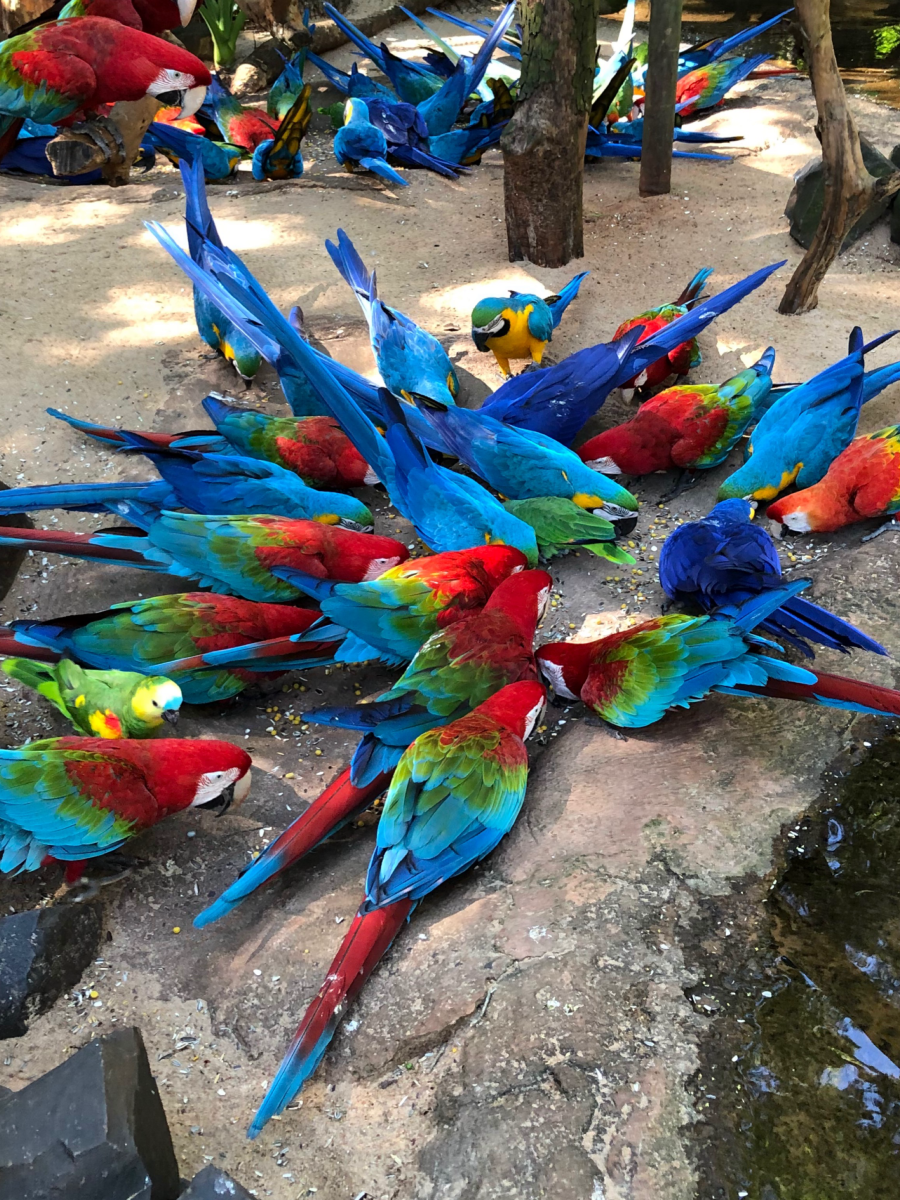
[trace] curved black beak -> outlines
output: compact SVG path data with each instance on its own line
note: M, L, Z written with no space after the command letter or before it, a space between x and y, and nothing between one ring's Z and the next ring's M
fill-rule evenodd
M214 817L218 818L228 811L234 799L234 783L231 783L221 794L202 807L217 810Z
M174 709L163 710L162 716L163 720L174 726L178 723L180 712L180 710Z
M472 338L477 350L483 353L489 350L487 343L488 339L492 335L484 331L472 329Z
M638 522L638 516L636 515L625 518L618 518L612 521L614 526L617 536L626 536L634 531Z

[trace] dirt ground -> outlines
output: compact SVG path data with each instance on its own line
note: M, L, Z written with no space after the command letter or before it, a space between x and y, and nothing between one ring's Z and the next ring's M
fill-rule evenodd
M139 842L144 868L106 891L108 943L79 990L3 1048L0 1083L17 1089L117 1022L141 1025L186 1176L214 1160L259 1196L348 1200L354 1197L538 1197L679 1200L697 1189L689 1132L699 1119L685 1090L706 1024L685 1002L686 968L673 925L703 895L721 895L744 876L763 881L773 862L773 838L815 795L820 771L854 735L847 715L720 698L620 744L581 723L581 711L551 712L520 827L489 863L422 904L298 1103L251 1144L243 1133L305 1004L313 995L359 899L372 828L346 831L297 870L212 929L193 931L191 918L348 759L350 740L291 722L309 702L379 694L390 674L368 667L311 674L222 709L189 712L179 733L232 737L255 758L255 789L239 812L177 817ZM419 171L405 190L342 172L332 158L326 118L316 119L303 179L284 185L256 185L247 173L209 193L219 230L284 309L299 302L311 329L333 356L369 373L374 367L358 307L324 251L323 240L343 226L378 274L380 294L444 340L474 400L501 382L491 359L476 352L467 333L474 301L509 288L554 292L578 269L592 272L554 339L550 361L608 337L623 318L676 296L699 267L713 265L719 289L763 265L787 258L788 266L703 335L699 381L723 381L774 343L777 380L801 380L844 354L849 330L859 322L869 338L900 324L897 247L880 224L828 273L815 313L790 319L774 309L799 254L782 215L794 172L815 152L813 100L806 80L781 79L747 86L706 126L743 135L730 165L676 161L670 197L638 199L638 165L610 160L585 171L585 259L555 272L507 262L499 153L456 184ZM145 477L142 464L108 453L45 414L46 407L140 430L205 426L198 401L213 388L281 414L285 405L269 369L248 389L198 341L188 285L142 225L152 218L182 236L183 195L178 173L163 165L121 191L0 179L1 309L7 334L8 399L0 412L0 476L8 485ZM658 612L655 547L676 520L707 511L720 475L666 508L656 503L668 480L642 480L635 572L578 555L552 564L557 588L541 637L566 635L599 610ZM859 532L786 546L785 563L815 577L815 592L897 652L896 533L860 548ZM2 619L91 611L144 594L183 589L176 579L32 556L3 606ZM7 745L63 729L61 721L10 685L0 687ZM861 99L853 104L861 129L886 153L900 141L900 114ZM0 882L0 902L15 911L54 891L57 874ZM862 431L898 420L898 387L864 409ZM631 411L617 394L586 430L593 434ZM849 669L892 684L892 660L853 662ZM397 26L386 40L401 51L417 43L413 26ZM84 530L113 522L58 514L58 527ZM380 531L404 530L375 495ZM897 357L891 342L872 355L872 367Z

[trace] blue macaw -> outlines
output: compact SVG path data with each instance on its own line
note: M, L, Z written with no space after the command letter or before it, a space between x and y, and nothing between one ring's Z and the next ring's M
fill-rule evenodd
M251 379L258 371L262 361L261 356L240 331L195 288L194 293L194 310L199 334L204 342L231 362L243 379ZM205 269L210 246L222 249L222 244L207 202L205 186L205 166L201 156L189 161L181 161L181 174L185 192L186 211L185 216L189 253L198 266Z
M301 89L290 108L281 120L275 135L260 142L252 152L251 168L254 179L258 181L297 178L303 175L304 167L301 144L308 130L312 117L312 110L310 105L311 85L306 84Z
M685 523L673 531L664 543L659 556L659 580L665 594L677 604L713 612L724 606L739 605L757 594L781 587L783 580L778 551L768 531L753 523L754 505L743 499L728 499L717 504L705 518ZM886 649L850 624L800 595L790 596L758 627L782 637L808 657L814 656L808 640L845 653L854 647L886 655Z
M865 346L861 329L856 327L850 336L847 356L780 398L762 415L750 440L747 461L722 483L718 499L745 498L770 501L794 483L800 488L809 487L823 477L832 461L847 447L854 437L865 390L864 355L898 332L887 333Z
M103 173L100 169L70 176L57 176L46 154L47 144L61 132L54 125L40 125L26 118L11 149L0 157L0 171L19 171L34 175L53 177L55 181L83 185L98 183L103 180ZM138 158L133 165L146 172L155 166L155 147L145 133L140 146Z
M784 264L785 260L761 269L704 301L637 344L644 327L637 326L616 341L586 348L574 353L558 364L540 371L521 374L507 381L490 396L479 411L509 425L547 435L567 445L571 443L585 423L601 406L610 392L643 371L647 366L694 337L718 316L734 306Z
M370 121L385 135L389 157L403 167L429 169L447 178L457 180L462 169L458 163L447 161L431 153L429 132L424 117L418 108L403 102L389 101L373 97L366 101Z
M377 97L392 103L397 103L397 97L391 90L360 71L356 63L352 63L350 72L344 72L310 50L307 55L307 60L319 70L332 85L345 96L366 100Z
M356 165L370 171L389 182L409 187L409 182L387 163L388 145L385 135L370 119L368 105L365 100L348 98L344 108L344 125L335 132L333 150L338 163L350 173Z
M136 434L125 434L126 446L140 450L156 467L162 479L155 481L45 485L8 489L0 494L0 514L22 513L51 508L90 512L111 512L131 520L137 527L148 531L163 511L182 508L205 515L268 515L343 525L348 528L371 529L373 525L371 511L354 496L309 487L294 473L274 463L232 454L212 454L161 448Z
M385 385L394 395L409 399L412 393L419 393L446 404L454 405L459 392L459 383L454 369L446 352L436 338L419 327L408 317L383 303L378 297L375 273L369 272L346 233L339 228L337 245L327 240L325 245L337 269L357 297L369 327L372 346L378 368Z
M218 181L231 177L242 157L241 149L222 142L217 142L164 122L154 121L148 128L145 139L175 165L180 160L190 163L199 158L202 162L205 179L209 181Z
M612 157L640 159L642 149L640 140L624 140L618 139L605 129L589 126L586 143L585 153L586 159ZM731 158L727 155L705 152L693 152L673 150L671 155L675 158L684 158L723 162L732 162ZM732 139L723 139L712 136L701 140L715 141Z
M738 47L766 32L792 13L794 9L790 8L769 19L751 26L727 38L714 38L694 44L679 53L679 74L683 74L700 67L707 66L713 62L726 56Z
M478 411L444 405L426 396L414 394L412 399L441 435L441 439L461 461L504 497L514 500L536 497L561 496L610 520L629 519L637 511L638 503L634 496L619 484L587 467L576 454L553 439L531 431L516 429Z
M426 54L426 63L437 71L449 77L458 61L467 61L447 42L443 39L422 19L401 4L401 11L428 36L440 52ZM437 13L433 8L428 11L464 28L485 40L496 33L499 22L492 22L485 17L477 26ZM499 49L505 55L521 59L521 47L507 37L511 19L504 24L497 37L494 48ZM498 74L510 81L518 77L519 71L506 65L489 62L487 73ZM470 86L470 93L476 91L476 87ZM505 21L505 15L499 19Z
M427 99L440 89L445 80L431 69L413 60L404 60L385 52L386 48L377 46L330 4L326 2L324 10L351 42L387 76L399 97L408 103L417 104ZM387 56L392 61L386 62Z
M534 294L510 291L508 297L488 297L478 301L472 313L472 337L477 349L482 352L491 351L504 375L510 376L509 360L527 358L540 365L544 351L567 308L577 295L581 284L590 272L581 272L564 286L557 295L541 298Z

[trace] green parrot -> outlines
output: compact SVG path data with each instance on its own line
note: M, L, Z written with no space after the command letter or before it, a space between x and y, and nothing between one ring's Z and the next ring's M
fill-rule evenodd
M565 497L550 496L507 501L503 502L506 510L533 528L540 556L544 561L581 547L614 563L633 564L635 560L628 552L614 544L617 532L614 524L596 513L584 509Z

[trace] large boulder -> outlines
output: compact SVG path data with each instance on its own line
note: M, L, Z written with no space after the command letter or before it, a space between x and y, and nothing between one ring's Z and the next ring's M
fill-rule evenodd
M0 1102L0 1196L13 1200L176 1200L182 1188L168 1125L139 1030L134 1028L118 1030L89 1043L64 1063Z

